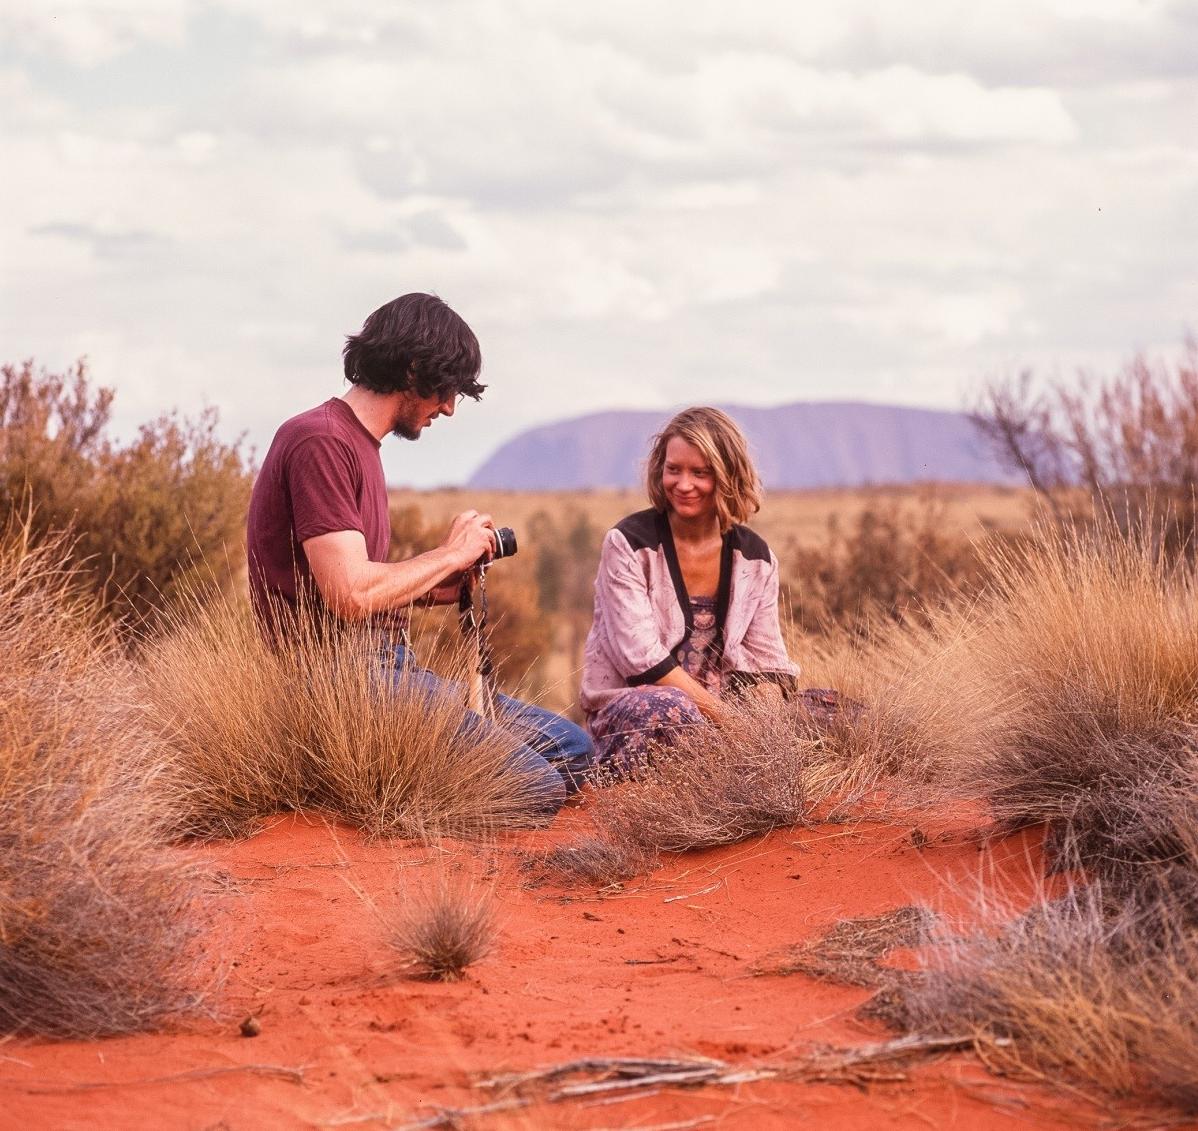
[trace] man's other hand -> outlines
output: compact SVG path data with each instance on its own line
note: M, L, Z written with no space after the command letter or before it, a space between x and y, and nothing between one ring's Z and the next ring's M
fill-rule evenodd
M474 510L467 510L456 516L452 521L449 532L441 545L459 557L459 570L467 570L481 559L489 561L493 555L494 545L493 522L490 514L482 514Z
M472 594L478 582L478 570L471 569L456 572L450 575L428 594L425 600L428 605L435 605L456 604L459 599L463 582Z

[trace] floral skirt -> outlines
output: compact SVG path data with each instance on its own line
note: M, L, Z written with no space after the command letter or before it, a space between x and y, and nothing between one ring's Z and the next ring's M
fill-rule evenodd
M705 719L689 695L677 688L654 687L631 688L613 699L589 720L589 729L594 742L597 765L619 775L625 775L648 765L653 748L670 744L681 730L705 724Z
M683 730L706 724L706 720L690 697L680 689L653 686L629 689L619 694L589 720L588 727L595 745L595 764L601 775L604 769L616 776L623 776L650 765L652 752L672 743ZM824 730L841 714L858 715L863 708L861 704L843 697L831 689L809 688L792 693L789 702L797 724L805 724L804 729Z

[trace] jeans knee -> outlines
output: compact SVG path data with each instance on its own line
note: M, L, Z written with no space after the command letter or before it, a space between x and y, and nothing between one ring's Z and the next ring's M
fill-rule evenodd
M561 725L562 729L558 741L559 748L563 754L573 758L592 758L594 754L594 745L591 736L579 725L563 719Z
M527 805L530 815L537 819L547 821L553 818L565 803L568 795L567 783L554 765L530 747L524 746L512 756L511 764L516 776L520 781L520 792Z

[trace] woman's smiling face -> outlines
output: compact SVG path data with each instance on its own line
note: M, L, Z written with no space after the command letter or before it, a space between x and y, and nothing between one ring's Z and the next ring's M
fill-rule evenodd
M714 516L716 512L716 477L711 465L699 449L680 437L672 437L667 443L662 475L662 486L670 507L681 519L700 520Z

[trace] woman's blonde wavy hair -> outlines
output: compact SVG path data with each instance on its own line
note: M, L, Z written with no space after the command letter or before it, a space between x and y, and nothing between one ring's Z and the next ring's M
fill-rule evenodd
M649 500L655 509L666 512L668 505L662 482L667 446L671 439L679 437L699 450L713 469L715 480L715 500L721 533L725 533L734 524L743 522L760 510L763 490L758 474L749 455L747 441L739 426L725 412L713 407L695 406L676 414L654 438L647 465L646 484Z

